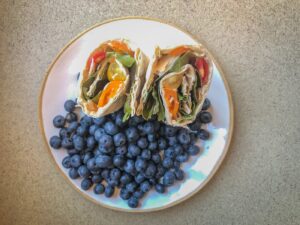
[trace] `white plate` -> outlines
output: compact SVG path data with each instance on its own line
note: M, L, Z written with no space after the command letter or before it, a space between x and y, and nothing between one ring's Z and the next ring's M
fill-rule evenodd
M159 194L154 191L152 191L143 198L140 207L136 209L130 209L125 202L116 195L111 198L107 198L102 195L95 195L92 189L83 192L80 188L80 179L72 180L68 177L68 171L61 166L62 159L67 155L65 150L54 150L49 146L48 141L50 137L57 134L58 130L53 127L52 120L56 114L66 115L63 108L64 101L69 98L74 98L76 91L76 75L82 69L87 58L91 51L97 47L100 43L110 39L123 38L129 39L134 46L138 46L152 59L154 47L158 45L163 48L170 47L182 44L195 44L198 42L192 36L176 27L154 19L132 17L111 20L97 25L82 33L70 42L59 54L51 65L48 71L41 90L39 107L41 128L50 153L59 169L68 181L84 196L93 201L106 207L122 211L137 212L153 211L163 209L174 205L190 197L202 188L206 184L216 171L220 165L228 149L232 134L233 124L233 109L232 102L228 86L225 80L224 76L214 60L213 77L212 83L209 91L208 96L212 103L211 111L213 116L213 121L207 128L211 134L210 140L200 144L202 147L202 153L193 157L182 166L186 172L186 176L184 182L178 182L173 187L169 188L167 194Z

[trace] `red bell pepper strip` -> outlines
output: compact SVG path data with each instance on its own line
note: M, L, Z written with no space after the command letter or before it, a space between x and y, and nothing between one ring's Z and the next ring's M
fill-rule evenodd
M93 52L90 56L87 61L86 68L88 70L89 70L92 62L93 60L95 65L96 64L97 64L106 57L106 52L102 50L97 50Z
M205 60L204 58L197 58L195 64L200 74L201 78L201 85L203 85L207 84L208 80L208 76L209 70L208 64Z

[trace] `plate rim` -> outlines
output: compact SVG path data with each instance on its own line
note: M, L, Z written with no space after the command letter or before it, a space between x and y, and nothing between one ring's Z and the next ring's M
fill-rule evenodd
M105 20L101 22L97 23L81 32L72 39L60 50L46 70L39 93L38 100L38 121L39 125L47 151L51 158L57 169L72 187L86 199L94 203L103 207L117 211L134 213L138 213L153 212L163 210L174 206L188 199L193 196L201 190L212 178L218 170L226 156L232 140L234 124L234 109L232 97L229 85L226 79L225 74L220 65L216 59L211 53L205 44L204 41L197 38L189 32L184 30L178 26L169 22L156 18L140 16L127 16L125 17L119 17ZM88 32L96 28L109 23L122 20L128 20L130 19L138 19L152 21L157 22L171 26L175 28L184 33L190 37L195 41L202 44L207 50L209 55L213 61L220 73L220 75L225 87L229 104L230 119L229 124L228 139L225 145L224 150L220 157L216 163L213 169L205 181L199 185L196 189L185 196L184 197L164 206L154 208L150 209L124 209L112 206L107 205L101 202L97 201L88 195L79 190L77 186L72 183L67 176L59 167L54 157L48 144L48 141L46 137L43 120L42 119L42 101L47 80L52 68L69 46L82 36Z

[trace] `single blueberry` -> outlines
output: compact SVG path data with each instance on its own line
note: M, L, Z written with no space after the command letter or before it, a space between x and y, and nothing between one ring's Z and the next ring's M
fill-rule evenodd
M202 110L207 110L211 105L211 103L209 99L207 98L206 98L203 103L202 108Z
M185 152L183 152L183 153L177 156L176 155L176 160L182 163L188 161L189 157L189 155Z
M68 100L67 101L66 100L64 104L64 108L67 112L71 112L74 111L76 103L75 105L75 102L72 100Z
M64 168L68 168L67 169L71 167L71 159L70 161L71 157L69 156L68 156L64 157L64 159L62 160L62 164Z
M68 123L70 123L74 121L77 121L78 117L77 116L74 112L70 112L66 114L65 119Z
M129 142L133 142L137 140L138 140L139 136L138 131L135 127L130 127L126 129L125 132L127 139Z
M123 200L127 200L131 197L131 193L125 188L122 188L120 191L120 196Z
M168 147L164 152L164 157L167 158L174 159L176 156L175 148L173 147Z
M139 148L143 149L147 148L148 144L147 138L143 137L139 138L141 139L138 139L137 143L138 147L141 147Z
M101 172L101 176L105 179L107 180L109 178L110 170L106 169L105 169Z
M119 112L116 116L115 120L115 124L121 128L125 127L127 125L127 121L123 121L124 112L123 114L123 112Z
M97 141L99 141L101 137L101 136L106 135L106 134L103 128L99 128L95 130L94 136Z
M100 145L106 148L112 147L113 143L113 140L111 136L106 134L104 134L100 137L99 141L99 145Z
M141 153L141 149L137 146L136 145L131 143L132 144L129 144L128 148L128 152L134 156L134 157L139 155Z
M99 183L95 185L94 189L94 193L96 194L100 194L104 193L105 189L104 185Z
M127 192L128 191L132 193L136 190L137 186L138 186L136 182L132 181L134 182L131 182L127 184L126 185Z
M122 168L125 163L125 158L121 155L114 155L113 158L113 163L115 166L120 168L121 166Z
M85 148L86 144L86 143L83 137L79 136L77 136L77 137L73 139L73 144L75 149L79 151L83 150Z
M144 130L146 134L153 134L155 130L154 123L149 121L145 123L143 127L143 132Z
M87 167L88 166L82 165L78 168L78 173L80 177L84 178L88 178L90 176L90 172Z
M131 208L137 208L139 203L138 202L138 198L132 196L132 197L129 198L128 202L128 206Z
M129 159L130 160L127 160L124 166L124 169L126 172L131 174L132 173L135 171L134 161Z
M84 116L80 119L80 124L87 127L91 126L93 123L93 118L86 115Z
M120 178L121 185L122 184L124 184L125 185L132 181L132 176L127 173L124 173Z
M147 168L146 168L144 173L146 178L151 178L155 175L156 171L156 165L152 162L153 163L148 163L148 164Z
M158 148L161 150L163 150L167 148L167 143L166 139L162 138L159 138L158 143Z
M200 121L205 124L210 123L212 120L212 116L210 112L205 111L201 111L199 117Z
M180 144L189 144L191 140L190 137L190 135L187 130L180 130L178 136L177 134L177 138Z
M175 169L175 173L174 171L176 179L179 180L183 180L184 178L184 174L183 170L179 169Z
M152 159L151 158L151 151L147 149L144 149L141 154L141 158L145 159L146 160Z
M96 167L95 158L92 158L88 159L86 164L88 169L90 170L94 170Z
M94 118L92 119L94 124L96 124L96 125L100 126L104 124L106 120L105 117L102 117L98 118Z
M154 142L150 142L148 146L148 149L152 151L156 151L158 146L157 142L155 140Z
M93 175L92 178L92 182L95 183L101 183L103 180L102 176L99 174L95 174L97 175Z
M164 193L165 191L165 186L161 184L156 184L155 186L155 190L159 193Z
M133 193L133 197L138 198L136 199L141 199L144 195L145 193L140 190L138 190Z
M110 156L106 155L98 155L95 159L95 163L97 167L102 168L106 168L112 166L112 158Z
M162 163L163 167L167 168L168 169L173 167L173 159L172 159L168 157L167 157L163 159Z
M94 137L95 136L89 136L86 140L87 147L90 149L93 149L96 145L96 141Z
M190 147L189 145L188 151L187 149L188 154L193 155L197 155L200 151L200 147L199 147L195 145L191 145Z
M92 186L92 182L91 179L87 178L84 178L81 183L81 187L83 190L87 190Z
M56 128L60 128L64 127L65 123L65 119L62 115L59 115L55 116L53 120L53 124Z
M156 134L149 134L148 133L147 138L149 142L153 142L156 141Z
M90 126L89 129L89 133L90 135L94 135L96 130L100 127L99 126L95 124L94 124Z
M117 125L112 122L113 121L109 121L104 124L104 129L107 134L113 135L117 134L119 130Z
M175 136L178 129L177 127L173 127L173 126L166 125L165 128L165 134L167 137L171 137Z
M106 181L108 184L109 185L113 187L115 187L119 186L119 180L113 179L112 177L108 177L106 180Z
M105 196L109 198L110 197L114 194L115 189L114 186L108 185L107 185L104 192Z
M77 123L79 122L74 121L72 122L68 125L67 130L70 134L71 133L75 132L79 124Z
M182 154L183 150L183 147L180 145L175 145L173 148L176 156Z
M125 155L127 153L127 149L126 145L122 145L124 146L120 146L116 148L116 153L120 155Z
M170 186L174 184L175 180L175 176L174 172L170 171L168 171L164 174L163 179L163 184L166 186Z
M117 168L113 168L110 172L110 176L112 179L119 180L121 176L121 171Z
M177 140L176 136L171 136L173 137L168 137L168 143L170 146L174 146L178 144L178 140Z
M98 151L102 154L109 154L113 152L114 151L114 147L112 146L108 147L102 146L104 145L99 145L98 147Z
M144 127L143 129L144 125L142 124L138 124L137 127L139 131L143 131Z
M193 131L197 131L201 128L201 124L200 120L195 120L195 121L187 126Z
M159 164L161 161L161 157L159 153L154 153L156 154L152 154L152 158L151 158L154 163Z
M150 181L143 181L140 185L141 192L142 190L144 193L148 192L151 188L151 186L149 182Z
M122 133L117 133L117 134L113 136L113 140L116 147L124 145L126 142L126 136Z
M140 184L141 183L146 179L144 175L142 173L138 173L135 177L136 178L134 178L136 183Z
M76 154L72 156L70 160L71 167L76 168L80 166L81 164L81 159L80 155Z
M86 152L84 155L83 159L83 163L86 165L89 159L93 158L94 154L91 152Z
M49 142L51 147L55 149L59 149L60 148L62 144L62 139L61 141L60 137L56 136L53 136L51 137Z
M164 174L166 170L163 166L159 164L157 167L157 171L155 175L156 180L157 179L160 179Z
M59 136L62 138L67 137L69 137L69 134L66 128L61 128L59 132Z
M197 132L197 137L201 139L202 140L208 140L210 136L209 132L204 129L200 129L198 133Z
M144 171L147 167L147 163L146 160L142 159L143 158L138 158L135 162L135 169L140 172L140 171Z
M182 164L178 161L176 159L173 163L173 167L176 169L180 168L180 164Z
M77 128L76 133L77 135L82 136L82 137L87 135L88 133L88 127L81 125Z
M71 168L68 172L69 176L71 179L75 179L79 177L79 176L78 172L76 168Z

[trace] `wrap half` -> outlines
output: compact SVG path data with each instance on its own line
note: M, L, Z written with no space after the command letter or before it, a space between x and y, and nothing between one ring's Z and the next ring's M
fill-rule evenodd
M148 64L148 59L139 48L133 51L125 40L110 40L103 43L91 53L80 76L79 85L79 90L77 102L85 114L96 118L101 117L114 112L123 107L126 101L132 106L138 105L134 102L140 98L141 90L139 81L145 79L145 75ZM130 112L125 112L127 118L135 113L135 108L131 108Z
M184 127L195 120L198 113L200 112L212 79L212 62L208 55L207 51L200 45L183 45L170 49L160 49L158 46L155 50L154 60L149 77L142 91L142 94L138 108L137 114L142 115L145 119L149 119L154 116L157 116L158 120L173 126L180 126Z

